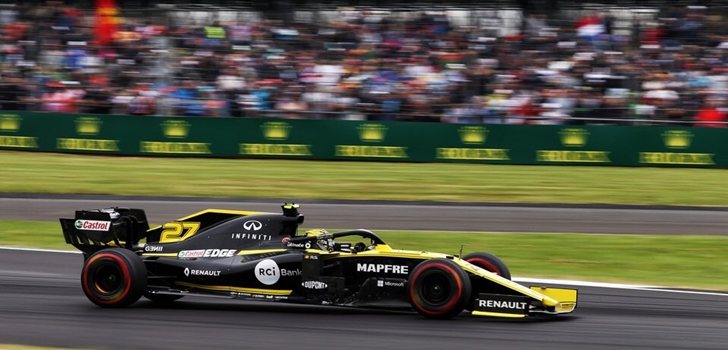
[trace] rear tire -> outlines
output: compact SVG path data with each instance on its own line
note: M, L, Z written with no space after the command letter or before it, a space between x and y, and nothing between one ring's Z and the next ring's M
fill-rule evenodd
M94 253L85 261L82 273L82 289L89 300L102 307L124 307L132 304L140 298L146 288L147 276L146 269L140 257L130 250L115 248L109 248Z
M488 253L480 252L476 252L467 255L462 259L470 263L502 277L511 280L511 274L507 266L501 259L494 255Z
M423 262L416 266L411 272L408 285L408 294L412 307L421 315L427 318L442 319L448 319L460 314L470 299L471 289L471 283L467 273L451 260L443 259L431 259Z

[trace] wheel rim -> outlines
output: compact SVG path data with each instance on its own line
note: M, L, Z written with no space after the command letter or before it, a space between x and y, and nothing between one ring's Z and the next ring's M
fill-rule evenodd
M450 281L443 274L436 272L431 272L422 277L420 289L420 294L424 301L434 306L442 305L447 303L451 296L451 291L452 289Z
M97 267L93 274L94 288L100 293L104 295L113 295L123 289L123 277L122 272L115 264L105 263Z

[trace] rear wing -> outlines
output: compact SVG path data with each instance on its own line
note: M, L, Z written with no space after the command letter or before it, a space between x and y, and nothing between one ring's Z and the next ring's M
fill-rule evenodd
M138 245L139 241L146 238L149 225L145 213L142 209L122 208L115 207L113 208L75 211L75 218L61 218L60 221L64 237L67 243L86 253L91 253L112 246L124 247L130 249Z

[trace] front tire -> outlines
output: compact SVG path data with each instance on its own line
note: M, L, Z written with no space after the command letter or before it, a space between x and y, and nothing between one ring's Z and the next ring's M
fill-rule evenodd
M141 297L146 287L147 277L146 269L139 256L130 250L115 248L110 248L96 252L87 259L82 270L82 289L89 300L102 307L123 307L133 304Z
M416 266L411 272L408 285L408 294L412 307L421 315L427 318L442 319L448 319L460 314L470 299L471 289L471 283L467 273L460 268L456 263L446 259L431 259L423 262Z
M481 252L477 252L466 255L463 259L468 262L479 267L496 274L504 278L511 280L511 274L507 266L501 259L496 256L492 254Z

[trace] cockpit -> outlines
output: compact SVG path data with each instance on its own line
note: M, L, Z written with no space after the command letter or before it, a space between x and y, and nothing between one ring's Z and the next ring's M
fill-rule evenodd
M287 248L318 249L329 252L334 252L357 253L375 249L377 245L387 245L384 241L372 231L360 229L331 233L323 229L307 230L303 236L298 236L292 237L284 242Z

